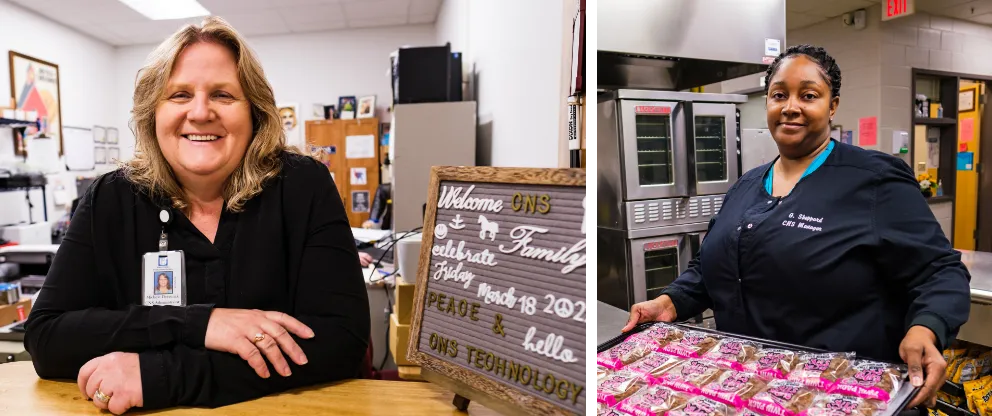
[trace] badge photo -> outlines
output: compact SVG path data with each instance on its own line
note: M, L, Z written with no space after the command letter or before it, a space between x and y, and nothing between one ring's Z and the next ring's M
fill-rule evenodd
M182 251L161 251L148 253L143 256L142 267L142 305L149 306L167 305L172 306L186 306L185 281L185 265Z

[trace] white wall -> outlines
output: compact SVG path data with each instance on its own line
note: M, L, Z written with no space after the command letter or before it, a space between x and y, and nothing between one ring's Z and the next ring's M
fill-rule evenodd
M11 50L59 65L61 110L64 126L87 127L95 125L115 125L117 111L115 97L114 69L115 53L112 46L68 28L4 0L0 0L0 57L0 106L6 106L10 96L10 77L7 51ZM50 185L48 199L50 220L57 215L50 190L59 185L65 186L71 197L75 195L74 173L49 176ZM12 137L9 129L0 129L0 163L9 163L13 155ZM0 193L0 207L18 208L25 206L24 195L19 193ZM23 212L0 211L0 224L15 218L27 219L26 207ZM38 199L33 201L36 207L34 217L37 221L41 216L40 193Z
M386 110L391 103L391 88L388 74L390 53L404 45L423 46L436 44L434 25L380 28L270 36L248 37L248 43L257 55L274 90L277 102L297 103L304 120L316 119L312 115L312 103L336 104L339 96L377 95L378 115L388 121ZM158 45L139 45L117 48L115 60L115 87L119 92L115 98L117 124L126 125L129 117L135 78L147 56ZM132 155L134 137L130 130L121 131L122 156Z
M478 112L477 163L481 165L531 167L558 167L562 107L562 76L563 14L567 12L562 1L507 0L495 2L480 2L464 0L445 0L436 23L438 44L451 42L453 49L464 53L463 66L465 75L474 73L474 86L469 85L478 104Z

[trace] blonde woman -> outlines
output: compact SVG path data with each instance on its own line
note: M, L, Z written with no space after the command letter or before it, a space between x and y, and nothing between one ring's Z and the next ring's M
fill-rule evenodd
M362 369L370 331L369 306L355 246L342 202L326 168L315 160L286 151L283 130L271 88L256 57L233 28L220 19L208 18L199 27L190 25L177 32L154 51L136 79L132 126L136 136L136 156L119 170L100 177L82 198L27 324L25 344L42 378L76 378L81 392L98 407L119 414L132 407L157 408L184 405L216 407L314 383L356 377ZM185 252L185 306L144 306L142 292L142 255L159 251L163 209L173 218L166 226L168 249Z

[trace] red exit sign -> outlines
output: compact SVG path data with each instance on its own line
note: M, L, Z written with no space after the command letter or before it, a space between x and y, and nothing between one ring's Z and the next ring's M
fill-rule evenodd
M913 14L915 10L914 0L886 0L883 7L882 20L885 21Z

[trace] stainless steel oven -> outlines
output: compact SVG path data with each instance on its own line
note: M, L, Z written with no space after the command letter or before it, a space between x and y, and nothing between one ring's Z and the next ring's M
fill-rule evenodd
M624 198L628 200L636 200L718 194L725 193L738 178L737 129L736 104L746 102L747 97L742 95L707 94L661 91L619 90L610 104L619 106L619 116L615 125L618 132L611 137L620 149Z
M706 223L675 227L666 227L628 231L599 228L597 232L598 246L610 254L598 256L598 296L599 300L627 310L634 304L655 298L683 272L687 269L689 263L697 254L706 230Z
M598 145L600 204L604 209L599 222L600 226L619 229L649 228L705 222L720 210L724 195L740 176L739 127L736 105L747 101L744 95L690 93L665 91L617 90L600 95L598 102Z

